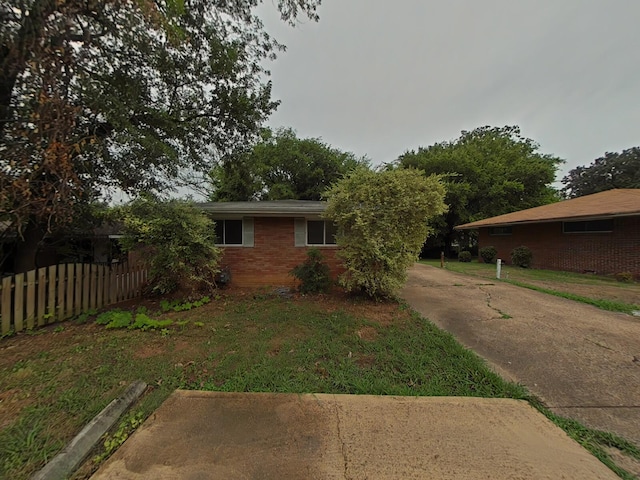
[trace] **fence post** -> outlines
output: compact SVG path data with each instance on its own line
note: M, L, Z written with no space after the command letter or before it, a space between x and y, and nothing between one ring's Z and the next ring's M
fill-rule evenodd
M497 259L496 264L496 278L499 279L501 278L501 259Z
M67 264L66 267L67 271L66 294L66 312L64 318L69 318L73 316L74 289L74 280L75 264Z
M117 291L118 285L117 281L118 265L111 265L110 272L110 282L109 303L112 304L117 303L118 300L117 295Z
M37 272L37 300L37 326L44 326L44 320L46 300L47 284L47 267L40 267Z
M27 329L32 330L35 325L36 303L36 270L31 270L26 273L27 283L26 308L26 317Z
M16 332L22 331L24 327L23 323L24 315L24 275L25 274L21 273L14 276L15 280L14 281L15 286L14 295L14 325Z
M96 309L97 299L97 277L98 265L92 264L90 266L90 288L89 309Z
M104 303L104 287L105 265L97 265L97 291L96 304L96 308L101 308Z
M6 277L2 279L2 298L1 311L2 319L1 332L3 335L8 333L11 329L11 325L12 297L13 277Z
M75 264L75 281L74 304L74 316L81 314L82 304L82 296L83 274L83 264Z
M90 284L90 265L85 263L82 267L82 302L81 312L85 312L89 310Z
M57 270L56 265L49 266L48 277L48 300L47 313L48 317L45 319L45 323L49 323L54 322L57 316L56 307L56 290Z

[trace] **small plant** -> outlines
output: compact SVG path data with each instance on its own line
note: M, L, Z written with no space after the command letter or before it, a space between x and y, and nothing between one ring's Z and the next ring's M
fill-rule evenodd
M129 326L133 320L133 316L131 312L115 309L99 314L95 322L101 325L105 325L105 328L109 329L116 328L124 328Z
M458 255L458 261L460 262L464 262L466 263L471 262L472 258L471 252L467 251L460 251Z
M99 463L108 457L123 444L134 430L143 423L144 417L142 412L136 412L138 413L128 415L119 425L117 430L112 434L106 436L103 444L105 451L94 458L94 462Z
M175 300L173 301L163 300L160 302L160 306L163 313L166 313L172 311L176 312L185 311L200 307L210 302L211 298L208 296L204 296L199 300L191 302L189 301L183 302Z
M319 293L328 291L331 283L329 266L324 262L324 258L321 253L317 248L311 248L307 253L307 258L305 262L293 268L289 273L301 281L299 288L300 293Z
M528 268L531 266L533 254L529 248L525 246L521 246L514 248L511 252L511 260L514 265L524 268Z
M497 249L493 246L486 246L488 247L484 247L479 250L479 254L482 259L484 263L490 264L495 262L497 255Z
M617 281L624 283L633 283L634 279L634 275L630 272L621 272L614 275Z
M87 311L82 313L75 318L75 323L80 324L86 324L90 317L97 315L98 311L95 309L91 309Z
M3 338L8 338L16 334L16 331L12 329L11 329L5 333L0 334L0 340L5 339Z
M169 319L165 320L155 320L151 318L147 315L143 313L138 313L135 317L135 321L127 327L130 329L139 329L143 331L150 330L163 329L173 323L173 321Z

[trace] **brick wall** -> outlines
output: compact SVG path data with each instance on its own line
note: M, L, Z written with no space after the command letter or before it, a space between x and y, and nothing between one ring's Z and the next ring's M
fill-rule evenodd
M296 285L296 279L289 274L292 268L304 262L307 257L306 253L310 247L295 247L294 234L294 218L267 218L255 217L254 222L254 247L225 247L221 265L230 267L232 285L243 287L249 287L270 285L277 286L292 286ZM336 278L343 270L341 263L336 257L337 247L318 247L325 258L326 263L330 266L332 278Z
M640 277L640 217L622 217L614 220L613 231L608 233L584 233L563 234L561 222L513 226L512 235L498 236L489 236L487 227L479 230L479 247L494 246L498 251L498 258L510 264L510 253L513 248L524 244L533 251L533 268L580 272L593 272L604 275L626 272L632 272L635 276Z

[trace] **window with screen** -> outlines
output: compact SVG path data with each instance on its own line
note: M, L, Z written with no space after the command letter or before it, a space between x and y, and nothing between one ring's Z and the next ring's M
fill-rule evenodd
M215 243L219 245L243 245L243 224L242 220L230 220L215 220Z
M336 233L336 228L333 222L318 220L309 220L307 223L307 245L336 245L335 235Z

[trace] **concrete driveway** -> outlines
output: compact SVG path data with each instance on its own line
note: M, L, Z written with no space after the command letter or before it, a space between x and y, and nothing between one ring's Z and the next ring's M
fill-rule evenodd
M491 479L497 480L580 479L616 480L617 476L526 402L509 399L426 397L404 397L356 395L235 393L176 391L93 476L91 480L185 479L189 480L272 479L372 480L383 479L433 479L442 480Z
M440 327L450 332L461 342L487 360L501 375L524 385L558 414L578 420L592 428L613 432L640 446L640 318L603 311L594 307L500 282L462 275L417 263L409 272L409 278L401 294L411 307Z

